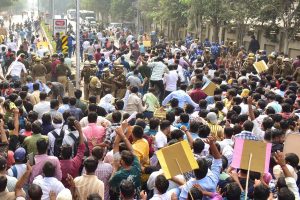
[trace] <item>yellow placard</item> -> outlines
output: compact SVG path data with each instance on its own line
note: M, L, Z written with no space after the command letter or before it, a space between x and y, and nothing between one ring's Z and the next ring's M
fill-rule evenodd
M253 64L255 69L256 69L257 73L259 74L263 72L268 70L268 67L264 60L260 60L262 61L256 62Z
M38 50L42 45L43 47L48 49L49 47L49 43L47 42L39 42L37 45Z
M300 148L299 150L298 146L300 142L300 135L298 134L291 134L287 135L285 140L283 152L284 152L284 154L290 153L294 153L295 154L300 158Z
M198 164L187 141L186 142L185 140L169 146L161 149L156 152L157 157L162 168L164 172L165 178L169 179L179 174L180 174L194 170L199 168Z
M210 81L210 82L204 85L202 89L202 90L206 95L210 96L214 96L214 91L216 90L217 86L216 84Z
M143 41L143 43L144 47L151 47L151 41L145 40L147 41Z

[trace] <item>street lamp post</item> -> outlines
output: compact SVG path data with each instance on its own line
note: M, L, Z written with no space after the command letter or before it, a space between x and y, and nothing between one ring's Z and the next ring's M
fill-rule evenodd
M80 89L80 82L79 84L80 78L80 0L76 0L76 89Z

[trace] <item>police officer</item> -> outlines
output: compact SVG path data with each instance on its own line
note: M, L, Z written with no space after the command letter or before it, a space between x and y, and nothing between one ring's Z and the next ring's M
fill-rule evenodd
M115 65L115 75L113 79L114 86L115 90L113 92L115 97L121 99L125 96L126 90L126 78L124 74L123 75L123 70L124 66L122 65Z
M83 70L81 72L81 81L83 78L84 82L84 100L88 100L89 96L89 85L91 77L90 74L90 63L89 61L85 61L84 64Z
M246 73L250 73L254 71L255 71L255 69L253 65L255 60L255 55L253 53L249 53L249 54L246 61L244 63L242 67L242 69L246 70L248 72Z
M267 63L268 69L268 73L274 77L276 74L280 74L280 69L277 64L276 62L276 58L275 55L271 54L268 57L268 65Z
M98 103L100 99L101 87L101 83L99 79L95 76L92 76L92 77L89 84L89 96L95 96L97 97L97 101Z
M98 70L96 66L97 66L97 64L95 60L93 60L90 62L90 66L91 76L97 76L97 74Z
M44 56L42 62L46 68L47 70L46 77L46 81L50 81L51 79L51 66L50 55L48 54Z
M101 79L102 88L102 92L100 96L102 97L106 95L106 94L113 93L112 86L113 86L113 82L112 81L114 77L110 72L109 68L104 68L103 71L103 75Z
M288 77L286 76L291 76L293 73L293 69L292 64L289 58L284 58L283 62L284 66L283 64L284 67L281 69L281 76L284 78Z
M32 75L35 81L38 80L45 84L46 84L46 79L45 77L47 73L47 69L46 68L41 62L41 58L37 57L39 58L36 58L36 63L32 68Z

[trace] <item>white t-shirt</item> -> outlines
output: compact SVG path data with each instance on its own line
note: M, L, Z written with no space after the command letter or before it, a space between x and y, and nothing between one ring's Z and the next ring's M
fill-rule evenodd
M17 173L17 177L15 177L19 180L23 175L26 171L27 167L26 164L15 164L14 167L15 166ZM9 176L14 177L13 169L12 171L13 165L10 169L8 169L8 172L7 170Z
M52 190L57 195L65 188L61 182L57 179L54 177L44 177L44 178L40 175L33 180L33 183L38 185L41 187L43 194L41 199L44 200L48 200L49 198L49 194Z
M41 119L44 113L46 113L50 111L50 102L46 101L40 101L40 102L35 105L34 104L33 111L34 111L38 113L38 118Z
M167 138L165 134L163 132L159 131L155 136L155 145L157 149L163 148L163 147L167 146Z
M10 74L12 76L16 76L20 77L21 75L22 70L25 72L23 73L27 73L27 71L24 64L18 61L14 61L11 65L8 70L8 73L6 74Z
M179 77L177 71L175 70L173 70L168 73L170 74L165 74L164 77L164 82L166 85L166 86L165 90L168 91L172 92L176 90L177 89L177 85L178 77Z

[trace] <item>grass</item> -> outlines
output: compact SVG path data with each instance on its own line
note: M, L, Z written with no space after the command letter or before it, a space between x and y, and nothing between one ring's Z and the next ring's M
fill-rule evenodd
M50 26L45 24L45 23L43 20L41 23L42 28L43 28L50 43L52 47L52 48L54 52L56 48L56 44L54 40L53 39L53 35L51 29L50 31Z

